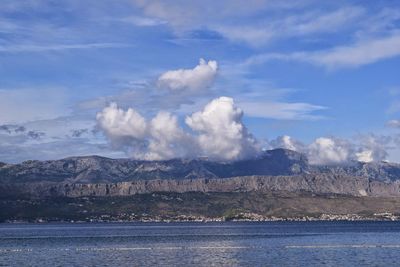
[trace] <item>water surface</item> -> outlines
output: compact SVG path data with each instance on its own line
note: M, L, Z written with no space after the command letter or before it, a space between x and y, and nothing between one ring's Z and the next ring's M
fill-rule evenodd
M0 224L0 266L171 266L373 266L398 266L400 254L400 222L293 222L227 223L120 223L78 224Z

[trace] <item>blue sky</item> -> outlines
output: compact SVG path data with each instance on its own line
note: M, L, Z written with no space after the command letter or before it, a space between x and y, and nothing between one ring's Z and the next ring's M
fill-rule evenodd
M28 159L51 159L77 155L98 154L113 157L136 156L137 139L130 136L128 144L119 145L105 128L100 125L96 115L114 101L121 110L133 109L149 121L161 111L168 112L177 118L179 127L190 132L198 129L184 122L186 117L203 109L207 103L222 96L233 98L235 107L242 109L244 115L234 122L245 127L261 148L292 147L280 137L287 135L298 144L297 150L318 146L318 158L334 154L334 158L344 151L327 151L318 138L330 138L339 147L346 147L346 161L352 154L370 150L376 160L400 161L400 114L400 3L396 1L323 1L303 0L297 1L251 0L191 1L123 0L119 1L37 0L16 1L1 0L0 16L0 161L17 162ZM218 68L208 76L197 77L199 85L185 84L177 91L168 84L159 85L162 75L173 70L193 70L202 58L207 62L216 61ZM178 154L166 154L167 159ZM25 131L15 131L21 126Z

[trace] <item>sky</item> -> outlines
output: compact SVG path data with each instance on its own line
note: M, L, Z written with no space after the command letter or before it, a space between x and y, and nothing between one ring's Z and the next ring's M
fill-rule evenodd
M400 2L395 0L358 1L344 0L331 1L225 0L214 1L146 0L0 0L0 161L14 163L32 159L44 160L93 154L116 158L127 157L150 160L204 157L226 161L243 159L258 155L264 150L281 147L305 153L312 164L341 164L356 161L383 161L400 162Z

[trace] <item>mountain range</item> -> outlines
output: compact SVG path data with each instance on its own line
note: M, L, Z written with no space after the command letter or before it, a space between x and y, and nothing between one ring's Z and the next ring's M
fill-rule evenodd
M305 191L314 193L341 194L359 196L400 196L400 164L384 162L374 163L351 162L345 165L327 166L317 166L309 164L306 156L294 151L283 149L276 149L266 151L256 158L232 162L217 162L206 159L175 159L163 161L146 161L130 159L113 159L96 156L72 157L59 160L39 161L31 160L16 164L0 163L0 190L3 196L22 195L30 195L35 197L52 196L77 196L94 195L98 196L115 195L130 195L138 193L163 192L183 192L196 191L207 192L254 191L283 191L296 192Z

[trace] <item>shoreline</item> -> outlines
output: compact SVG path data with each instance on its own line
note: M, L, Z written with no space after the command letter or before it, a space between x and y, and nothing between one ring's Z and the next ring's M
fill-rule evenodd
M218 217L212 218L208 217L188 216L181 216L170 218L161 218L157 217L153 218L148 217L137 219L119 219L111 217L107 219L99 218L89 218L86 220L70 220L54 218L50 219L46 218L37 218L30 220L15 220L11 219L0 222L0 224L30 224L53 223L69 223L73 224L88 223L157 223L203 223L226 222L303 222L378 222L395 222L400 221L400 217L392 214L378 214L374 216L362 216L354 214L344 214L340 215L336 214L323 214L320 216L287 217L278 217L270 216L272 217L256 216L244 216L244 214L240 214L239 216L227 218L225 217Z
M0 200L0 222L18 223L67 222L99 222L124 222L128 223L143 222L155 223L160 222L222 222L226 221L239 222L309 221L400 221L400 198L381 198L334 196L319 196L304 194L281 193L277 195L270 193L251 192L245 193L206 193L195 192L191 193L158 193L138 195L126 197L96 197L64 198Z

